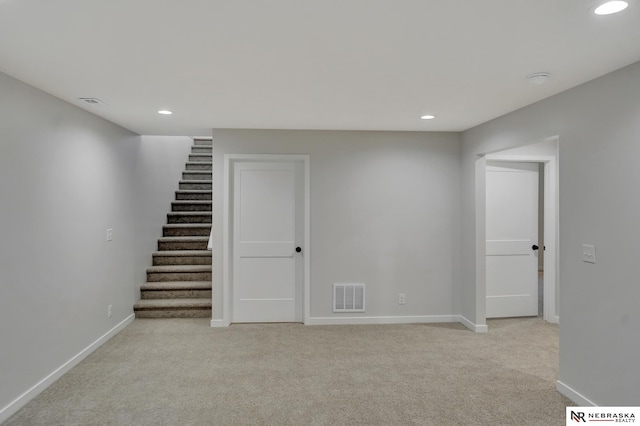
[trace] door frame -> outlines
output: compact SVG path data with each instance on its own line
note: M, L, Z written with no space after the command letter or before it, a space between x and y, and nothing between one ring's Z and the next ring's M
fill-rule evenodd
M543 320L552 323L559 323L559 300L558 295L559 271L559 173L557 156L531 154L523 155L516 155L502 154L498 153L481 155L476 162L476 296L476 331L486 332L486 217L486 160L497 160L501 161L542 163L544 167L544 240L546 248L544 252L544 281ZM559 140L556 136L544 140ZM535 141L534 144L542 141Z
M233 239L232 230L234 182L233 177L236 164L246 162L264 162L268 163L283 162L299 163L303 168L302 175L304 180L303 184L304 210L302 217L304 222L303 226L304 240L302 245L303 261L302 306L303 322L307 323L310 311L310 181L310 155L270 154L224 154L223 186L223 226L222 235L223 247L222 254L223 276L222 294L223 304L222 322L225 326L231 324L232 317L233 267Z

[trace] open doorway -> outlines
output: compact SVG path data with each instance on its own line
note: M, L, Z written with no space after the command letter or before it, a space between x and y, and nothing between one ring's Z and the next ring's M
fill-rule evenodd
M491 313L488 300L493 290L487 284L491 266L487 263L495 261L489 258L495 248L490 241L493 237L487 234L487 207L486 203L487 189L487 167L490 167L492 162L498 161L507 164L525 163L530 165L536 172L536 188L539 184L541 189L537 194L535 205L540 220L533 225L535 234L529 238L519 238L519 247L511 247L520 252L535 255L535 262L532 267L533 278L529 277L530 286L535 287L536 298L528 301L529 311L526 315L535 316L541 315L547 322L559 323L558 300L558 252L557 248L558 234L558 137L553 137L527 146L491 153L478 159L477 170L482 178L478 179L476 205L476 224L480 241L486 241L486 246L478 246L476 258L479 268L483 273L477 276L477 298L480 313L484 310L484 319L497 316ZM522 294L515 290L512 295ZM502 282L509 283L508 277Z

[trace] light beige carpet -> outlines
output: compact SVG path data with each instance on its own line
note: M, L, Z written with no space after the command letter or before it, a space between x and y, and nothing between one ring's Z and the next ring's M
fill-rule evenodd
M558 359L558 328L537 318L490 321L488 334L475 334L458 324L428 324L353 326L305 326L296 324L234 325L226 329L211 329L207 319L137 319L7 421L8 425L478 425L564 425L565 406L573 404L555 390Z

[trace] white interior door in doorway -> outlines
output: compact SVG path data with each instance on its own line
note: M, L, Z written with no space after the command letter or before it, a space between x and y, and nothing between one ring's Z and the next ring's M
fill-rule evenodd
M232 322L302 322L302 252L295 249L303 246L301 228L301 201L300 166L295 162L239 162L234 165L233 186L233 250Z
M538 173L539 167L537 163L524 163L487 161L486 178L486 318L528 316L538 316L538 251L537 247L538 229Z

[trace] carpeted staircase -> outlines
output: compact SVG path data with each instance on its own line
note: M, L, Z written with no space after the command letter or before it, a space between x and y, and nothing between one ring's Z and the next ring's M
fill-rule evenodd
M171 208L171 212L167 214L167 224L163 226L163 236L158 239L158 251L153 254L153 266L147 269L147 282L141 285L141 300L133 306L136 318L211 317L211 272L212 256L207 246L211 230L212 216L212 139L195 139L183 176Z

